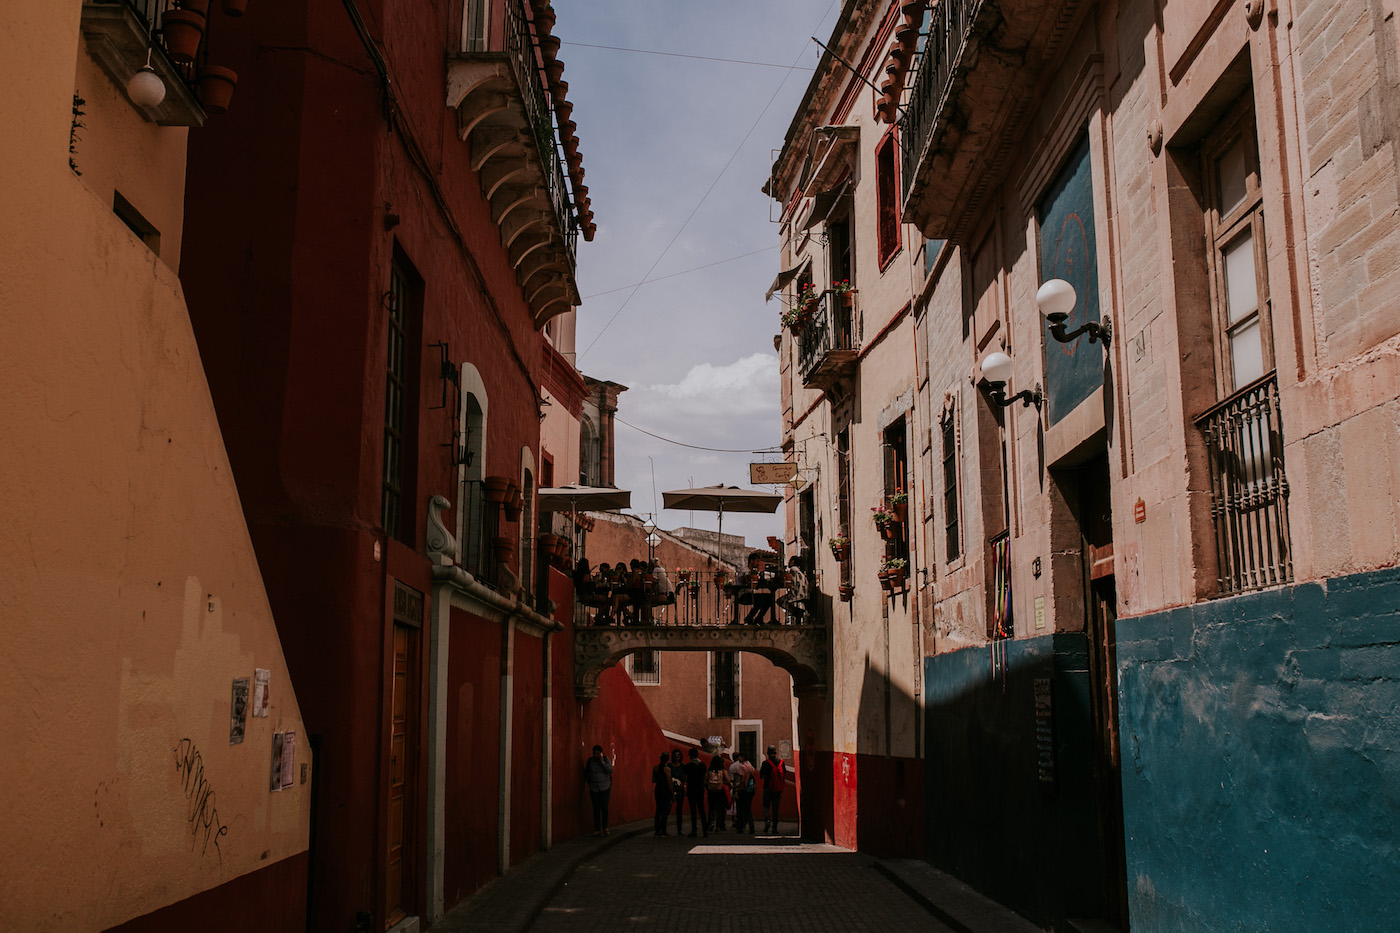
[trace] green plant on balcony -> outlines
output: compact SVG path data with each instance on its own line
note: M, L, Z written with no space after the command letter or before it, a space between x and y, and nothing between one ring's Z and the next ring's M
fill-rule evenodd
M855 290L848 279L841 280L832 282L832 291L845 305L849 306L853 301Z
M844 562L849 556L850 541L849 537L844 534L839 534L829 539L829 545L835 559L839 562Z

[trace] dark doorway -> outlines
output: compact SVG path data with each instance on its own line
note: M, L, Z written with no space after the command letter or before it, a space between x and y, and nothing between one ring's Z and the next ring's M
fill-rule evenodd
M1118 721L1116 669L1116 594L1108 454L1102 453L1073 471L1077 502L1073 504L1081 535L1084 599L1090 687L1090 706L1095 803L1102 863L1103 920L1122 930L1128 930L1126 867L1120 771L1121 761Z

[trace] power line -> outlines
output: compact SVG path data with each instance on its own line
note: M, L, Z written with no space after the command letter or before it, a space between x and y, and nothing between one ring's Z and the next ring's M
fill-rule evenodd
M681 235L737 157L780 93L805 50L805 44L802 52L800 52L764 107L715 178L675 234L642 277L643 282L650 277L655 269ZM576 360L580 360L587 354L635 296L637 289L634 288L586 348L576 356ZM833 0L827 10L828 14L834 6L837 0Z
M636 426L614 415L614 420L651 437L675 445L692 449L713 452L736 453L752 453L757 454L782 450L779 447L730 449L715 448L689 444L662 436Z
M631 288L637 288L643 285L675 277L760 254L779 248L775 245L729 258L654 278L650 278L640 282L614 288L584 296L583 300L594 298Z
M815 68L798 67L775 63L717 57L643 49L628 48L567 41L562 41L562 45L614 51L670 57L674 57L716 62L741 64L790 70L815 71Z

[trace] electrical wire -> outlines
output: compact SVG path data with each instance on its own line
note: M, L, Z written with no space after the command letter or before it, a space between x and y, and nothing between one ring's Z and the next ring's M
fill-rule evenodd
M665 437L634 425L614 415L614 420L651 437L674 445L697 450L712 452L735 453L750 453L759 454L780 451L780 447L726 449L689 444Z
M815 68L791 66L775 63L744 60L644 49L627 48L568 41L562 41L561 45L623 52L727 63L732 63L790 70L815 71Z
M775 245L736 256L680 271L634 283L583 296L583 301L631 288L637 288L643 285L661 281L719 265L761 254L779 248Z
M758 116L754 121L718 174L668 243L642 277L643 282L649 278L665 256L676 242L732 164L777 98L806 50L805 42L803 49L798 55ZM638 290L633 289L584 350L577 354L576 360L580 360L588 353L627 306ZM834 0L823 15L823 20L836 4Z

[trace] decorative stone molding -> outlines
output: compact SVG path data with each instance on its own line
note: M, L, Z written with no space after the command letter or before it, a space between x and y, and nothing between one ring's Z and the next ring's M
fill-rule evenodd
M826 626L803 625L771 627L720 626L668 627L655 626L578 628L575 633L575 692L580 700L598 696L598 678L602 671L628 655L641 650L684 651L746 651L766 658L789 673L793 679L793 692L796 697L825 696L828 678L829 656Z
M452 506L448 499L440 495L433 495L429 501L426 535L426 549L430 560L434 565L449 566L455 563L455 559L458 554L458 543L442 521L441 513Z

